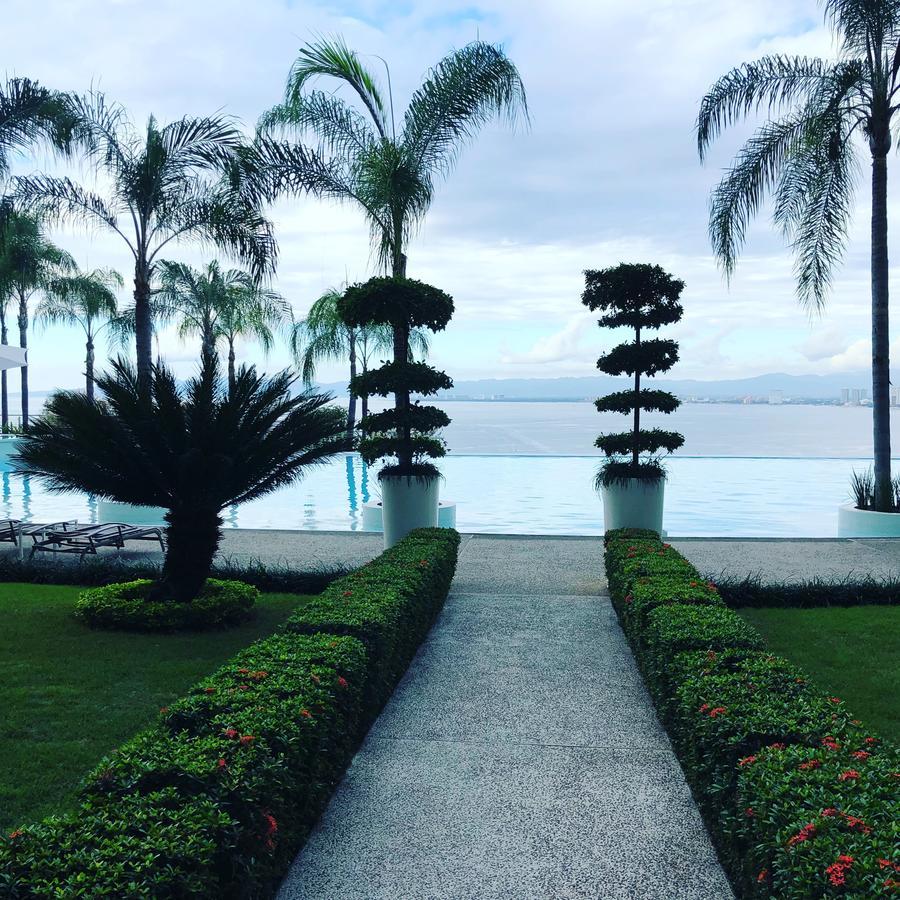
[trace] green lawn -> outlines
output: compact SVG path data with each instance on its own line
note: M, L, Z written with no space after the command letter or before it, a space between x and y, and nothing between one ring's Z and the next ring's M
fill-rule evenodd
M760 630L772 650L799 665L826 691L845 700L849 709L866 723L886 737L900 742L900 606L859 606L847 608L781 609L746 609L739 612Z
M79 780L99 759L151 721L159 710L241 648L274 631L303 598L293 595L263 594L252 622L223 631L175 635L143 635L89 630L74 619L73 610L79 587L0 584L0 793L0 829L6 830L70 807Z

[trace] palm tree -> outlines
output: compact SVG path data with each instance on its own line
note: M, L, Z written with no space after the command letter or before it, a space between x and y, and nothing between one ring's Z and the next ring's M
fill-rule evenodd
M119 502L167 508L167 550L161 576L152 593L153 599L189 603L202 589L219 546L222 509L258 498L296 480L311 466L325 461L345 448L343 414L329 405L330 396L305 393L291 398L293 379L286 371L267 380L252 368L240 367L230 394L221 382L216 355L206 355L198 375L181 389L172 373L163 366L153 366L151 392L144 391L131 364L120 359L96 380L105 402L92 402L81 392L66 391L55 394L19 448L14 462L18 472L42 477L54 491L81 490Z
M390 352L392 345L392 333L389 326L347 326L339 316L337 305L342 295L337 289L330 288L313 303L305 319L295 324L290 339L291 350L306 385L311 385L319 362L331 360L338 361L348 360L351 383L359 371L364 375L375 352ZM410 338L410 353L421 352L424 356L428 351L428 338L421 329L413 329ZM356 420L356 396L351 390L348 407L347 424L348 439L352 438ZM362 396L362 419L368 413L368 396Z
M47 292L36 309L35 319L47 325L56 324L82 328L85 336L85 384L87 399L94 401L94 388L95 340L103 330L115 325L117 313L117 291L124 287L123 277L114 269L96 269L89 272L80 272L55 278L50 284Z
M12 301L16 306L20 345L25 350L28 346L29 302L37 293L50 294L55 281L76 269L75 263L71 256L47 239L42 224L36 217L10 210L2 226L0 241L0 307ZM21 403L22 427L27 429L29 422L29 402L28 365L21 366Z
M728 276L732 274L749 222L769 192L774 194L774 220L791 242L795 255L799 301L814 311L823 307L834 268L843 256L852 209L859 150L867 145L871 161L872 204L871 234L872 353L875 508L884 511L892 509L891 474L887 219L887 159L900 98L900 0L824 0L826 18L840 38L840 54L835 61L803 57L769 56L734 69L717 81L703 100L697 124L699 153L703 159L711 142L727 127L764 106L777 114L750 138L712 195L710 222L711 243Z
M111 185L107 197L99 195L65 177L41 175L15 178L15 196L21 202L56 220L73 220L113 231L126 243L134 259L135 340L138 378L144 388L149 388L152 364L151 282L159 253L175 241L200 240L229 251L248 264L255 275L262 275L273 268L277 250L270 223L262 217L255 205L238 195L221 176L232 163L243 139L234 121L222 116L199 118L186 117L161 127L151 116L143 133L136 131L122 107L108 104L102 94L94 93L72 100L90 160Z
M263 115L255 146L242 155L245 188L251 197L271 199L283 193L306 193L352 203L360 207L369 224L375 256L384 271L398 278L406 278L408 240L425 218L434 196L436 181L450 172L462 148L494 117L505 117L512 125L521 114L527 121L527 100L519 72L501 48L477 40L443 58L428 74L424 83L413 94L398 132L387 64L387 103L374 74L340 38L309 43L302 48L290 72L283 101ZM307 89L311 81L322 76L350 89L358 103L350 103L331 92ZM399 328L393 331L394 359L404 360L409 354L407 329ZM316 137L317 149L277 139L279 131ZM395 397L398 411L410 407L409 393L401 390Z

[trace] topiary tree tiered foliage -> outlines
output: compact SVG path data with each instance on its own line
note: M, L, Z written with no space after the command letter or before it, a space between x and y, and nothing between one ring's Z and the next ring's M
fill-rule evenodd
M413 279L390 277L375 277L364 283L350 286L339 301L338 311L346 325L353 327L389 325L393 333L393 361L357 376L351 381L350 390L357 396L395 396L394 408L366 416L359 424L365 435L357 445L361 456L369 465L384 457L394 457L397 462L386 466L379 472L379 478L402 476L421 478L438 477L439 471L430 460L446 455L446 444L433 433L449 424L450 418L441 409L411 401L412 394L427 396L452 387L452 381L448 376L423 362L415 362L410 357L410 333L415 328L424 328L434 332L444 330L455 311L452 298L437 288Z
M657 330L680 320L684 312L679 299L685 284L675 279L658 266L645 264L621 264L612 268L585 271L586 286L581 301L592 311L600 310L602 314L598 321L600 327L634 329L634 341L618 345L598 359L597 368L609 376L633 375L634 388L600 397L595 403L598 412L616 412L633 417L632 429L625 432L602 434L594 442L607 457L597 476L597 488L633 478L653 480L666 477L660 461L661 450L670 454L683 445L685 439L679 433L658 428L641 430L641 411L671 414L681 403L671 392L641 388L641 375L653 377L670 369L678 360L678 345L674 340L658 338L645 339L644 332Z

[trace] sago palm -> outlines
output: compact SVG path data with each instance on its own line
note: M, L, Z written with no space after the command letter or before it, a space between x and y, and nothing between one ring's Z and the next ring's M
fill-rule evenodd
M104 399L92 402L81 392L58 392L48 401L46 414L35 421L13 460L17 471L44 479L52 491L79 490L124 503L166 508L167 550L161 576L152 596L160 600L189 603L203 587L220 542L221 509L250 501L295 481L311 466L324 462L346 447L343 414L330 405L330 396L306 393L291 397L292 377L284 372L266 380L251 367L239 369L230 393L219 376L216 355L205 356L200 373L182 388L168 369L159 365L152 368L152 390L148 393L139 384L135 369L122 359L96 380Z
M89 272L79 272L54 279L49 285L49 289L35 310L35 319L47 325L61 325L79 328L85 333L85 385L86 395L89 400L94 400L94 387L95 343L98 336L116 323L117 309L117 291L123 289L124 283L121 275L113 269L96 269Z
M338 314L338 303L343 293L331 287L314 302L305 318L296 324L292 330L290 343L293 356L300 369L304 384L312 384L318 364L325 361L349 361L350 382L355 379L357 373L365 374L374 355L381 352L388 353L392 348L392 332L388 326L347 326ZM421 329L413 329L410 338L410 352L428 353L428 339ZM356 422L356 395L351 391L348 407L347 424L348 438L352 437ZM362 419L367 415L368 396L362 396Z
M57 279L76 270L76 265L72 257L49 240L39 218L11 210L0 226L0 305L13 304L16 310L20 346L26 350L28 346L29 302L36 296L50 294ZM22 428L27 428L29 423L29 396L28 365L20 367Z
M697 127L700 158L724 128L763 108L775 114L746 143L711 197L710 232L713 248L729 277L733 271L749 222L770 192L774 197L774 220L791 242L795 255L798 292L801 302L815 310L824 304L833 271L845 252L860 151L868 148L871 164L871 285L874 464L877 510L892 509L891 473L887 217L887 156L892 144L900 96L900 0L824 0L825 17L839 38L840 52L835 60L774 55L737 67L716 82L702 102Z
M243 139L237 125L228 117L183 118L161 127L152 116L142 132L136 130L121 106L108 104L102 94L96 93L71 101L79 122L79 136L85 141L87 157L108 185L108 194L100 195L66 177L39 175L14 179L17 200L57 220L74 220L115 233L126 243L134 259L135 340L138 378L145 388L149 386L152 362L151 284L158 255L176 241L203 241L238 256L257 276L272 270L277 252L271 226L254 205L236 193L220 176L231 165Z

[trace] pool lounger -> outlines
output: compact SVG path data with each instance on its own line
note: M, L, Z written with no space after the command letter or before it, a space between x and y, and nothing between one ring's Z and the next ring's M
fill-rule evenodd
M66 531L78 527L77 520L68 520L51 523L39 523L27 522L16 519L0 520L0 542L8 542L14 544L19 549L19 558L23 557L23 539L30 536L35 541L50 532Z
M32 557L38 551L81 554L96 554L98 549L106 547L122 550L126 541L156 541L165 552L165 543L162 529L157 527L141 527L120 523L105 524L55 530L46 529L42 534L34 536L34 543L31 550Z

